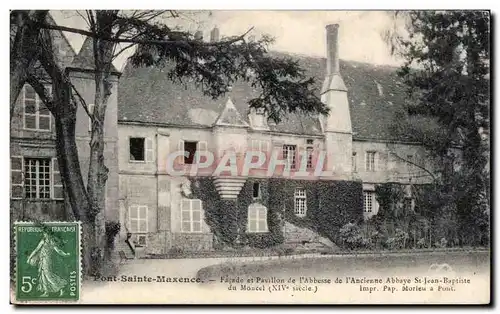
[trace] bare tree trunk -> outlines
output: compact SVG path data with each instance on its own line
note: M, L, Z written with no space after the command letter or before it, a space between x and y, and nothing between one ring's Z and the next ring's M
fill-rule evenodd
M111 93L112 84L110 81L110 73L114 49L116 44L112 42L98 39L94 39L95 83L95 94L90 147L90 156L87 188L91 202L91 213L95 222L95 227L96 241L100 248L105 248L107 241L105 234L105 217L104 213L105 205L105 195L106 183L108 176L108 169L105 164L104 155L105 144L104 137L105 115L107 106ZM96 11L94 24L90 27L99 32L106 38L111 37L112 33L112 25L117 17L117 11ZM104 259L104 250L100 250L95 254L98 259L98 263L102 263Z
M68 196L74 218L82 222L83 231L83 269L86 276L95 274L99 271L92 261L92 256L96 250L95 221L90 208L90 203L81 172L75 134L77 104L71 95L72 84L66 73L58 65L54 57L51 37L49 31L43 31L44 37L39 46L40 51L39 60L52 81L53 89L53 95L47 95L43 84L32 76L28 77L29 82L45 103L55 119L56 129L56 149L61 177L66 195Z

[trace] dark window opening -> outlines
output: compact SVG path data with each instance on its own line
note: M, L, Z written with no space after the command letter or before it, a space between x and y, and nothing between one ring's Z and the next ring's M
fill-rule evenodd
M144 161L145 159L145 139L143 138L130 138L129 142L130 158L131 161Z
M193 164L195 159L194 158L195 155L197 150L197 143L199 142L193 142L185 141L184 144L184 148L185 152L188 152L188 156L185 155L184 159L184 163L187 164Z
M253 183L253 198L260 198L260 184L258 182L254 182L256 183Z
M307 139L306 142L307 145L312 145L314 141L313 139Z

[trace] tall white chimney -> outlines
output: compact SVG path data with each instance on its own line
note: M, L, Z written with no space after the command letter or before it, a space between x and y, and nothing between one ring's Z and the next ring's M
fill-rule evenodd
M338 32L339 24L331 24L326 26L327 42L327 75L335 74L339 73L339 60L338 37Z
M327 66L326 74L321 93L321 99L324 104L328 106L330 110L329 115L322 118L325 137L325 143L327 154L327 169L333 171L334 177L340 180L352 180L352 130L350 114L350 110L346 87L340 73L339 60L339 24L326 25Z
M326 77L322 89L322 93L324 93L331 89L335 90L346 91L347 89L342 79L340 74L339 57L339 46L338 42L339 32L338 34L339 24L331 24L326 26L326 35L327 57L327 66Z

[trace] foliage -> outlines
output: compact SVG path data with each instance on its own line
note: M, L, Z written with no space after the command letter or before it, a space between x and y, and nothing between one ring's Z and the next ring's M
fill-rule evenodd
M249 246L259 248L274 247L283 243L284 239L282 228L285 222L288 221L300 227L305 227L313 230L335 242L338 236L338 230L348 221L358 222L362 220L361 186L359 182L332 181L319 183L308 180L266 179L247 179L236 200L221 200L219 195L211 178L190 178L193 192L191 197L201 199L204 205L206 221L217 240L219 248L230 246ZM262 233L246 233L247 224L248 206L254 202L258 202L267 207L267 214L268 232ZM294 193L296 187L306 188L307 202L307 217L297 217L294 213ZM255 182L260 183L261 197L257 200L253 200L252 187ZM325 190L332 191L338 195L332 197L330 193L324 193ZM346 197L348 206L344 204ZM323 207L319 204L329 204Z
M342 241L342 243L350 249L355 249L361 247L363 243L363 239L360 227L353 223L349 223L345 225L339 230L339 235Z
M271 195L277 195L271 199L271 206L273 207L285 209L285 220L300 227L308 228L329 239L334 242L339 242L338 234L341 227L350 222L355 223L361 222L363 218L362 207L362 186L360 182L352 181L322 181L318 182L309 180L293 180L271 179ZM307 196L307 213L305 217L298 217L294 212L294 192L297 187L304 188Z
M105 228L107 242L111 244L114 242L114 238L118 235L119 232L121 227L119 222L115 221L106 221Z
M409 100L407 111L409 118L409 127L402 127L412 139L426 146L440 162L440 183L445 187L439 187L440 193L446 199L454 202L453 206L448 207L449 213L444 206L432 206L440 208L439 212L448 216L455 216L458 221L454 234L449 236L459 239L460 244L485 245L489 243L489 219L490 205L488 192L490 176L487 167L489 160L490 95L490 11L411 11L400 13L407 22L406 28L408 36L392 36L391 44L400 48L400 54L407 61L399 73L408 87ZM454 166L456 148L460 148L460 158L463 162L461 168ZM436 123L431 132L424 131L429 125L428 120ZM442 202L436 199L436 204Z

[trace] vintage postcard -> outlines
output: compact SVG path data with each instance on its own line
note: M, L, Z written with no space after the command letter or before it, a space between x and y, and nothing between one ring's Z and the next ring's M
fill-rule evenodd
M490 189L490 11L323 11L11 10L10 15L10 150L11 304L487 304L491 303Z

